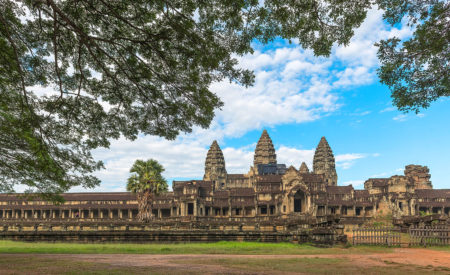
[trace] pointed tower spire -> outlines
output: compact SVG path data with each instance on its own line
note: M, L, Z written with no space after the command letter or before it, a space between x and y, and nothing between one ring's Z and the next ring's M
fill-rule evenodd
M227 172L226 172L224 156L216 140L214 140L209 149L207 155L205 163L205 169L204 180L209 181L213 181L216 189L219 188L223 188L225 184Z
M277 164L275 150L271 139L268 134L266 130L263 130L263 132L256 146L254 157L254 167L256 168L258 164Z
M307 163L303 162L302 163L299 170L300 173L309 173L309 169L306 164Z
M323 174L328 185L337 185L337 175L335 167L335 159L332 151L325 137L322 137L316 149L314 156L313 163L313 167L314 173L319 174Z

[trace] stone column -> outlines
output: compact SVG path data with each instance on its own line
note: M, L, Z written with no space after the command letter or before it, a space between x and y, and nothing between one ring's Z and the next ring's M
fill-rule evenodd
M183 201L180 205L181 212L181 216L185 216L185 204Z

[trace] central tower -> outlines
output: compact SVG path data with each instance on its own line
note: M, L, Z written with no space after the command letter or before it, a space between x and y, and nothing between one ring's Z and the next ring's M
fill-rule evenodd
M275 150L271 139L268 134L266 130L264 130L256 146L254 157L254 167L256 168L261 164L277 164Z
M337 175L335 165L335 159L332 150L324 136L322 137L315 151L313 162L313 169L314 173L319 174L323 174L328 186L337 186Z

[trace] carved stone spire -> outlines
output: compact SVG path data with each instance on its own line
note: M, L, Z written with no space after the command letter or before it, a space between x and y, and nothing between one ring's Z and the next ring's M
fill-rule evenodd
M335 159L332 151L325 137L322 137L316 149L313 161L313 167L314 173L318 174L322 174L324 175L328 185L332 185L337 186L337 175L335 167Z
M213 181L216 188L220 188L224 187L226 179L227 172L226 172L224 156L216 140L214 140L208 151L205 163L205 169L204 180L209 181Z
M300 173L309 173L309 169L306 164L307 163L303 162L302 163L299 170Z
M266 130L264 130L256 146L254 157L254 167L256 168L258 164L276 164L276 156L274 147L271 139L268 134Z

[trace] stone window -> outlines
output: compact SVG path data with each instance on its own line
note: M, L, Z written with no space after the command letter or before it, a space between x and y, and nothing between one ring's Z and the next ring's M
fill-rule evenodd
M283 212L286 212L286 205L284 205L283 208Z
M261 206L260 210L261 214L264 214L262 215L267 214L267 207L265 206Z

